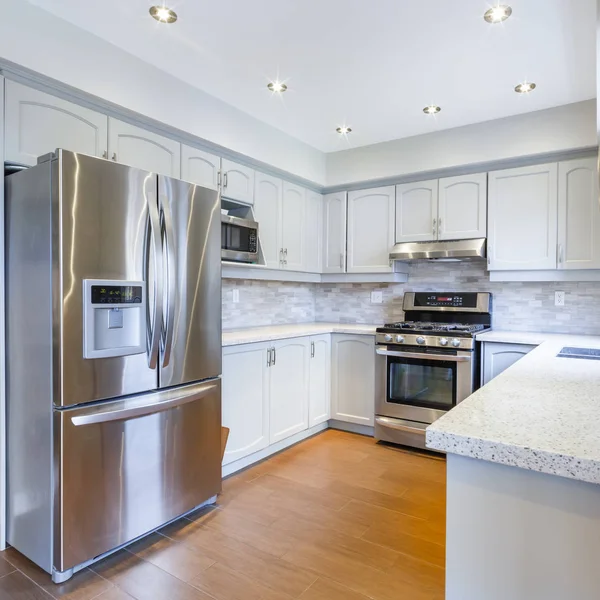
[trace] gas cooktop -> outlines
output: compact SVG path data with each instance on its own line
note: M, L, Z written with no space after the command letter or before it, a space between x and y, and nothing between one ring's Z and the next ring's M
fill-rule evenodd
M401 322L386 324L382 327L377 329L377 332L388 333L394 333L400 331L404 331L414 333L427 333L425 334L451 332L455 334L461 333L471 335L482 332L490 327L482 324L454 323L443 323L423 321L404 321Z

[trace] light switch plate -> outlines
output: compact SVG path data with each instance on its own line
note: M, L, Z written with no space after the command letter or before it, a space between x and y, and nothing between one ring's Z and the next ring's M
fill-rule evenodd
M561 306L559 307L565 306L565 292L561 291L556 291L555 294L555 306Z
M372 291L371 294L371 303L376 304L382 304L383 302L383 292L381 291Z
M232 302L235 303L239 303L240 299L239 289L233 289L232 294Z

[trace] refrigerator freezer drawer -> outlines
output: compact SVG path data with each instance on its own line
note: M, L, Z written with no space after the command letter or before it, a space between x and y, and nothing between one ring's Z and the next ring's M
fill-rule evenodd
M55 450L58 462L58 482L55 509L54 568L59 571L65 571L123 544L194 508L219 492L221 488L220 440L221 432L221 380L215 380L84 408L55 411Z

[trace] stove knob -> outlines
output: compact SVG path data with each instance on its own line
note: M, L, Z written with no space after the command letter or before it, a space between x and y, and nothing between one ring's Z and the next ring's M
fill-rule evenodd
M455 347L456 348L460 346L460 340L456 338L454 338L451 343L453 347Z
M393 340L393 336L390 334L385 334L385 338L384 338L386 342L392 342Z
M421 345L426 343L426 339L422 336L420 336L416 338L416 342Z
M442 346L447 346L449 342L447 338L442 338L439 340L439 344Z
M405 340L403 336L399 335L396 335L395 339L396 343L400 344L404 343Z

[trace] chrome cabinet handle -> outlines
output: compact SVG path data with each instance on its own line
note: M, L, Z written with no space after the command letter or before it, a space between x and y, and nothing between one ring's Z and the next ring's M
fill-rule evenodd
M276 348L274 347L272 347L272 365L275 366L276 362Z
M283 266L284 263L283 258L283 248L280 248L279 255L279 260L280 266Z
M105 149L102 154L102 158L107 159L108 155L107 151Z
M113 152L112 159L112 160L116 162L117 160L117 156L116 152Z
M286 265L288 264L287 257L288 250L286 247L284 250L284 265L288 266Z
M314 358L315 356L315 343L313 342L311 342L311 358Z
M159 195L160 207L161 237L164 237L164 248L166 259L167 290L165 306L166 310L165 328L162 340L162 349L163 353L162 366L164 367L169 366L174 334L174 320L175 312L173 304L176 294L177 287L174 249L175 245L174 240L174 231L170 209L166 194ZM164 179L160 177L161 185L164 185Z
M432 231L434 235L436 234L437 226L437 220L435 217L433 220L433 231Z
M562 264L563 262L563 249L562 244L558 244L557 249L557 260L558 264Z
M219 170L217 173L217 186L220 187L221 187L222 183L222 172Z
M487 249L487 264L489 268L491 265L492 246L488 244Z
M224 172L223 177L223 187L226 188L228 187L228 172Z
M272 349L268 347L267 352L267 367L270 367L272 363L271 356Z
M456 362L471 362L471 356L463 356L427 353L407 352L391 351L381 348L377 348L376 354L383 356L389 356L403 358L416 358L424 360Z
M440 217L438 220L438 234L439 236L442 232L442 220Z

